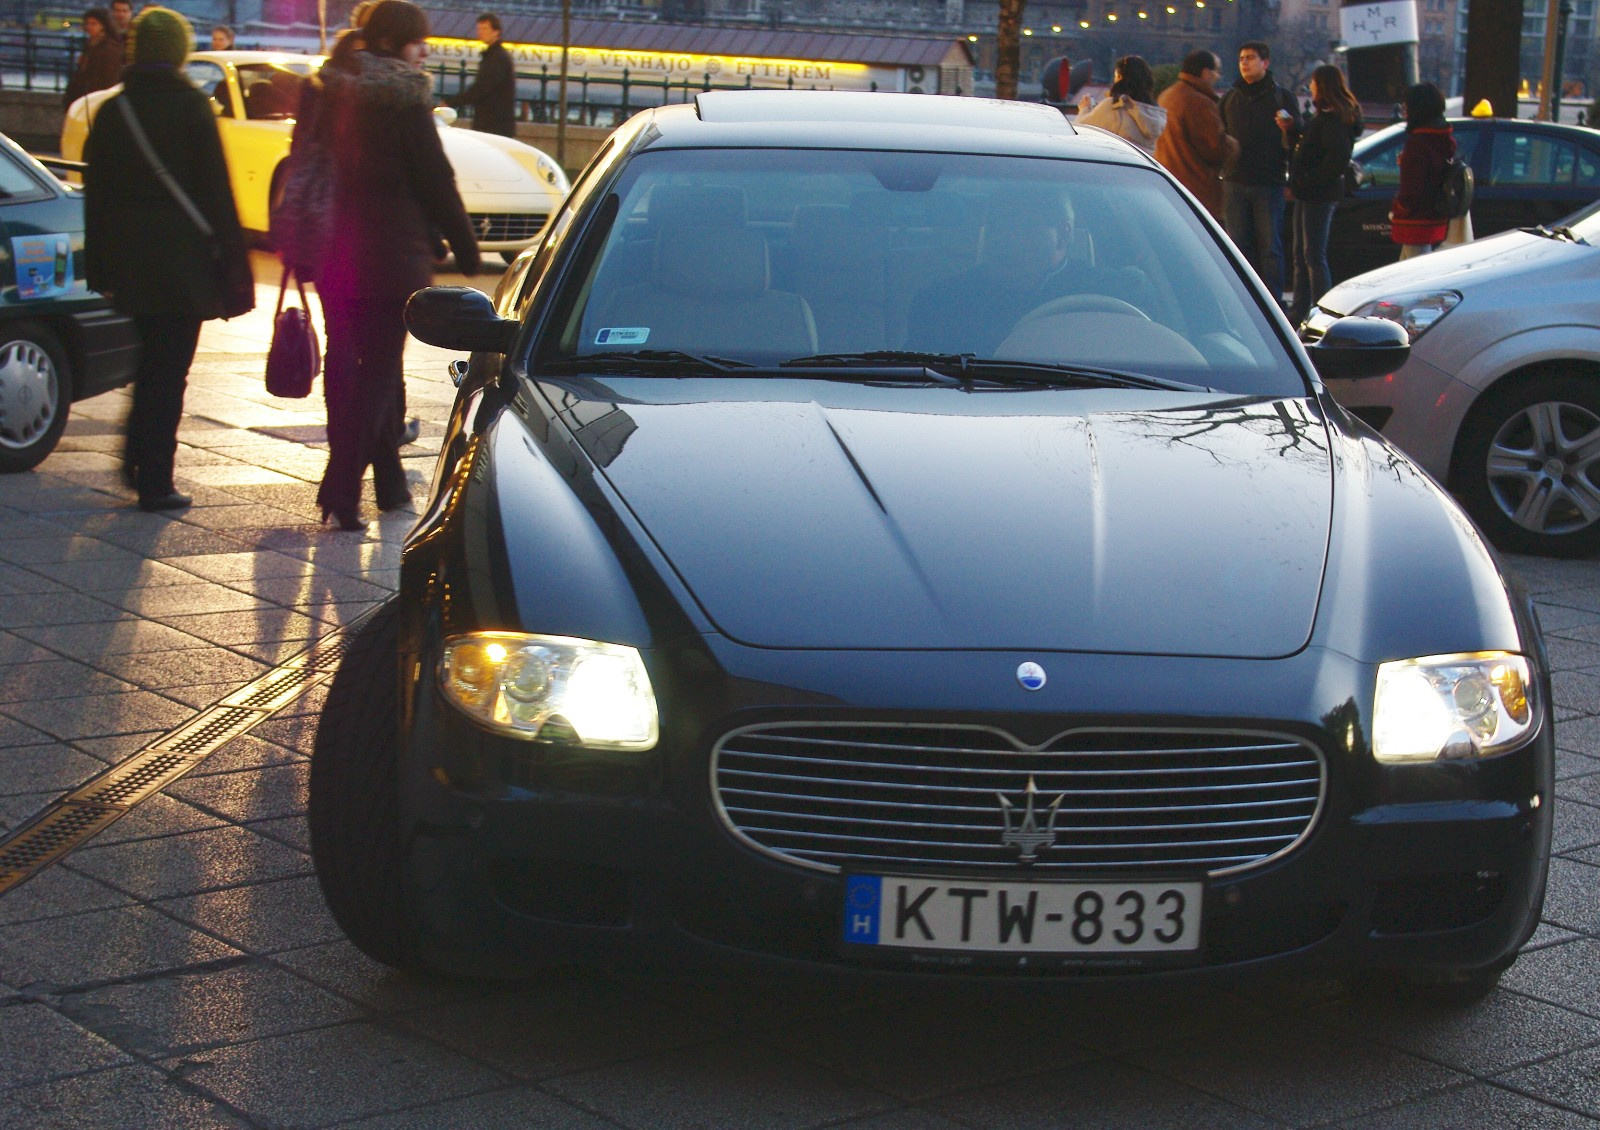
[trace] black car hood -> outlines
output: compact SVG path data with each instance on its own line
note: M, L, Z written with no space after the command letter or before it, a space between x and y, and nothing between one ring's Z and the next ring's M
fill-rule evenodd
M1314 401L1222 398L1145 392L1057 391L1013 395L934 390L825 389L823 404L813 384L801 395L707 401L627 400L608 413L567 411L580 439L720 632L745 644L769 648L1050 650L1269 657L1291 654L1306 644L1315 618L1328 544L1333 476L1325 426Z

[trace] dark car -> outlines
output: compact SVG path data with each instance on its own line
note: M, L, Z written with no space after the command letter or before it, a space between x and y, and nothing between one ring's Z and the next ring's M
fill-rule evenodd
M1581 126L1500 118L1450 118L1459 156L1473 168L1475 187L1470 211L1475 237L1541 224L1550 224L1600 197L1600 131ZM1404 123L1389 126L1358 141L1353 156L1363 169L1362 187L1339 203L1331 224L1328 247L1330 268L1336 282L1396 261L1400 247L1390 239L1389 207L1399 183L1399 156L1404 140Z
M400 592L348 639L313 751L309 811L314 862L332 914L361 950L396 967L495 976L564 961L768 961L793 967L1049 978L1284 968L1391 974L1444 995L1483 993L1537 925L1549 852L1553 743L1547 670L1528 598L1510 587L1472 525L1424 472L1329 400L1317 376L1388 373L1407 355L1403 329L1380 319L1341 320L1308 351L1215 225L1155 163L1119 140L1018 103L821 92L738 92L641 114L611 136L536 251L519 258L491 300L466 288L425 289L410 300L408 325L425 342L470 351L428 505L404 547Z
M88 289L84 279L84 217L80 190L67 186L10 140L0 134L0 473L26 470L40 463L55 447L65 427L71 403L129 383L137 363L138 347L130 319L115 312L104 298Z

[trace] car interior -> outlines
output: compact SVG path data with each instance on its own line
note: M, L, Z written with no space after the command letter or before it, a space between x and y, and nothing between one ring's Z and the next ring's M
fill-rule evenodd
M1122 186L1089 184L944 183L922 191L895 191L833 175L803 192L773 191L777 178L680 174L636 185L628 192L578 303L583 315L568 326L562 351L577 354L615 351L620 340L649 350L671 350L770 361L812 354L902 350L1139 369L1209 370L1270 364L1259 326L1245 316L1238 285L1214 253L1186 258L1174 249L1206 237L1173 208L1141 208ZM1147 192L1167 188L1152 176Z

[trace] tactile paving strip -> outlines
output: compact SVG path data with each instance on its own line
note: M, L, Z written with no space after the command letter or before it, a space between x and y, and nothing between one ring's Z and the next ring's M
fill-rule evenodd
M345 640L371 613L367 612L340 631L323 636L307 650L240 689L48 807L40 815L0 843L0 895L34 875L129 812L133 807L189 772L211 754L331 677L345 651Z

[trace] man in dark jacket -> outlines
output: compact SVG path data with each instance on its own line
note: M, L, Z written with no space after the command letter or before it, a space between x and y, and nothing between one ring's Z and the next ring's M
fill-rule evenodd
M245 313L254 305L254 285L210 101L181 72L193 36L186 19L171 10L151 6L139 14L129 38L123 92L101 105L85 147L84 199L87 282L134 321L141 348L126 439L124 477L137 490L141 510L178 510L191 502L174 485L174 460L187 376L203 321Z
M1270 72L1270 50L1264 41L1248 41L1239 48L1240 79L1222 99L1221 114L1226 131L1239 143L1239 154L1223 177L1224 226L1276 300L1282 301L1284 278L1281 233L1288 159L1298 139L1301 126L1300 112L1294 94L1276 83Z
M477 18L476 31L479 38L486 46L481 54L477 73L472 84L447 101L456 108L473 107L473 125L476 130L511 137L515 137L515 105L516 81L513 60L501 41L501 21L495 13L483 13Z
M83 28L87 42L74 73L69 80L63 102L69 106L80 97L94 91L108 88L120 81L123 64L123 41L110 33L110 15L106 9L97 7L87 10L83 17Z

